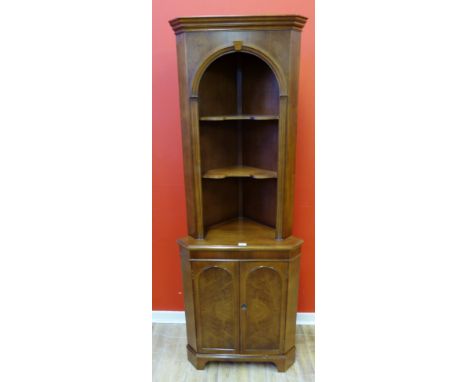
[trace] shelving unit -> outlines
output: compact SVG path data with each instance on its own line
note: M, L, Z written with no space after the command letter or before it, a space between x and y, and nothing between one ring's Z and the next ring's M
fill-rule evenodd
M279 95L279 87L274 74L268 65L258 57L242 52L235 52L219 58L208 67L200 80L199 94L200 154L202 176L203 220L204 234L208 235L212 226L239 217L244 217L273 228L276 223L278 151Z
M182 130L184 157L188 236L178 240L181 256L187 328L187 353L189 361L199 370L209 361L274 362L279 371L285 371L295 360L295 328L298 292L299 262L302 240L291 236L294 181L294 167L300 32L306 20L303 16L285 15L281 16L231 16L178 18L170 22L177 36Z

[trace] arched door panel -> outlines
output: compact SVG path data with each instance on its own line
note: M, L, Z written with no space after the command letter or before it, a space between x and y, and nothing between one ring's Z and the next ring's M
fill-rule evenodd
M245 353L269 353L274 354L281 353L284 343L285 308L287 288L287 264L280 262L246 262L241 264L240 282L241 326L241 351Z
M192 262L193 287L195 298L195 307L197 326L197 344L198 352L206 352L206 353L223 351L228 352L239 352L239 319L238 276L239 266L238 262Z

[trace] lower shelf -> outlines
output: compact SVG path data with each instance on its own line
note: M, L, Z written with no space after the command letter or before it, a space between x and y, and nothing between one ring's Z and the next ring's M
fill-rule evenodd
M300 246L303 242L301 239L291 236L283 240L275 240L275 229L247 218L236 218L215 225L208 228L204 239L196 239L189 236L178 240L179 244L188 249L199 250L210 250L229 249L244 250L257 249L262 250L266 249L271 250L288 250L294 247Z
M279 372L284 372L295 362L295 347L291 348L287 353L275 355L264 355L260 354L256 355L248 354L212 354L198 353L189 345L187 345L187 349L188 359L196 369L203 370L208 362L267 362L275 364Z

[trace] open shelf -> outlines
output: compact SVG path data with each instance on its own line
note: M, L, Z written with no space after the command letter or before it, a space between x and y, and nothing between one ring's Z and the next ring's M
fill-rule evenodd
M209 170L203 176L203 178L210 179L224 179L228 177L250 177L256 179L266 179L277 178L277 172L253 167L245 166L230 166L232 167L227 167Z
M201 194L203 227L207 228L232 219L244 217L266 228L274 241L273 232L276 226L277 195L278 187L279 119L280 110L279 106L280 96L279 87L275 75L267 63L255 56L244 52L236 52L222 56L209 65L200 81L198 96L200 171L202 175Z
M206 116L200 117L200 121L226 121L247 120L278 120L280 116L276 115L220 115L218 116Z
M302 241L292 236L284 240L275 240L275 229L259 223L251 219L239 217L241 218L231 219L209 227L203 240L196 239L189 237L179 240L179 243L192 249L216 250L233 248L241 250L263 249L263 246L268 245L270 250L281 249L288 246L302 244Z

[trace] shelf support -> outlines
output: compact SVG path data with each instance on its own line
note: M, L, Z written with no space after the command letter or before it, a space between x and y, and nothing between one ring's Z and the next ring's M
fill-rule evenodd
M243 87L242 64L242 54L236 54L236 104L237 102L236 109L237 115L242 115L243 111ZM243 166L243 134L242 121L238 119L237 124L238 154L237 157L238 166ZM239 216L244 216L244 206L243 185L243 181L239 179L238 184L238 212ZM240 51L242 45L242 41L234 41L235 51Z
M200 148L198 112L198 97L190 96L190 103L191 131L190 131L192 146L193 179L193 185L194 203L196 230L196 238L202 239L204 236L202 201L201 176L201 167Z
M280 95L279 141L284 143L282 143L279 148L278 157L278 173L277 196L276 234L276 239L280 240L285 238L283 222L284 208L284 203L286 194L285 173L286 170L285 163L287 155L286 151L287 145L287 136L288 112L288 96L284 95Z

